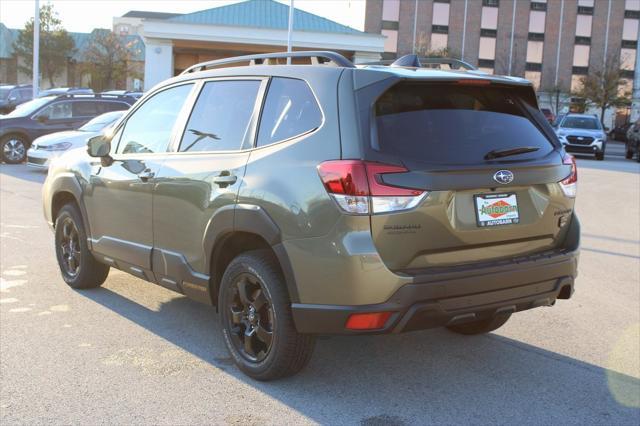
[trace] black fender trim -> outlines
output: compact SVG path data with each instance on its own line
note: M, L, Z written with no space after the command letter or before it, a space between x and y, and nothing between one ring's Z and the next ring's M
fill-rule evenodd
M82 201L82 187L73 174L61 174L56 176L54 181L49 184L50 198L45 200L45 204L46 216L51 219L53 227L55 224L55 219L53 216L53 202L57 195L63 192L70 193L74 198L76 203L79 207L88 241L89 249L92 250L91 230L87 212L83 202Z

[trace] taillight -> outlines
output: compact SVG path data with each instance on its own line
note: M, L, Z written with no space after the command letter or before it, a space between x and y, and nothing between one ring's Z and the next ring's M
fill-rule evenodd
M575 158L572 155L566 154L563 158L563 164L571 166L571 172L569 176L560 182L561 189L566 197L572 198L576 198L577 188L577 182L578 178L577 171L577 166Z
M345 328L353 330L372 330L385 328L384 327L391 316L393 312L377 312L375 313L359 313L350 315L345 325Z
M327 192L332 196L342 210L350 214L359 214L361 215L394 212L410 209L416 206L429 192L424 191L397 187L386 184L382 181L382 175L390 173L403 173L409 171L404 167L357 160L336 160L322 163L318 166L318 172Z

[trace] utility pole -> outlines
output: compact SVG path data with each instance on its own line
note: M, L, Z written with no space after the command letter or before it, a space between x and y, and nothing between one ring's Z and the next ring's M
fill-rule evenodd
M39 44L40 22L40 15L39 0L35 0L34 28L33 31L33 68L32 66L33 76L32 86L33 94L33 98L37 98L39 91Z
M294 16L294 0L289 0L289 14L288 23L287 46L287 52L290 53L292 52L292 36ZM291 63L291 57L287 57L287 64L290 65Z

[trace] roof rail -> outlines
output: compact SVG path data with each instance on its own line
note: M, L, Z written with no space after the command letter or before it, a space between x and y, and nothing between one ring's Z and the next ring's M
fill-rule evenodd
M429 68L433 68L437 65L447 64L453 69L463 68L470 71L477 70L477 68L470 64L459 59L444 57L419 57L413 54L405 55L395 60L385 60L376 62L361 64L362 65L389 65L395 67Z
M81 98L102 99L114 99L133 98L133 96L126 94L119 95L113 94L91 93L64 93L60 94L54 94L48 96L53 96L57 98L57 99L62 98L76 98L83 99Z
M241 62L249 62L249 65L277 65L277 61L272 62L271 59L304 58L310 58L313 65L322 64L326 62L330 62L339 67L351 68L355 67L353 63L343 56L337 53L329 51L298 51L294 52L285 52L248 55L215 60L199 63L192 66L183 71L181 75L204 70L210 68L214 68L218 66Z

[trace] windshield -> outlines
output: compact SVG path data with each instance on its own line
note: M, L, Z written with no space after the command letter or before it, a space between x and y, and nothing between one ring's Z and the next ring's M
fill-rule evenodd
M94 118L78 129L79 131L92 132L99 132L103 130L107 127L112 124L124 114L124 111L116 111L103 114Z
M0 99L5 100L8 96L11 90L11 88L4 88L0 87Z
M555 148L530 117L532 113L542 114L524 98L527 94L518 89L484 86L473 86L444 83L437 84L402 83L393 87L379 98L375 106L378 150L398 157L436 164L476 164L485 162L485 155L491 151L509 150L521 147L538 148L533 151L523 152L517 156L518 161L543 157Z
M5 118L20 117L24 117L30 115L49 102L55 98L53 97L47 97L35 99L17 106L15 110L8 114L4 116Z
M577 129L598 130L601 128L598 120L594 117L583 117L571 116L565 118L560 127Z

